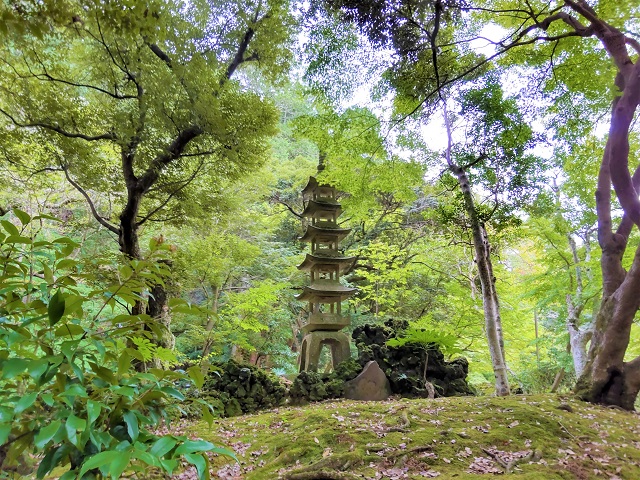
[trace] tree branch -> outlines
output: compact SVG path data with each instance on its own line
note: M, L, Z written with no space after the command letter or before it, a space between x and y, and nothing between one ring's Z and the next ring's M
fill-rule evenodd
M12 121L13 124L22 128L41 128L55 132L67 138L77 138L88 141L111 140L116 140L117 138L115 134L111 132L99 135L89 135L67 131L56 125L47 124L42 122L22 123L18 121L10 114L3 109L0 108L0 112Z
M204 161L202 161L194 171L190 177L182 182L182 184L171 192L167 197L159 206L152 210L148 213L139 221L136 224L138 227L142 225L154 215L168 204L171 199L178 193L189 185L196 177L201 170L204 165Z
M119 235L120 231L119 229L107 221L102 217L98 213L96 208L93 202L85 190L76 182L71 178L68 171L68 167L65 165L60 165L67 179L72 186L81 193L86 200L95 219L102 225L115 234Z
M193 125L181 131L175 139L167 148L163 154L157 156L152 162L150 166L138 181L138 185L143 192L147 192L156 180L164 167L179 157L189 143L203 133L203 129L197 125Z
M224 77L220 81L220 86L222 87L232 77L239 65L250 59L243 58L253 37L255 33L252 27L248 27L233 58L231 62L228 66Z

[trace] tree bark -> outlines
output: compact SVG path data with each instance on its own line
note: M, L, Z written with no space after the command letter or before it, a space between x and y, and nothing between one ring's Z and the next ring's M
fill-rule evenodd
M623 269L622 260L633 224L640 225L640 204L638 200L638 189L640 182L638 171L631 177L628 167L630 126L640 101L640 63L633 64L629 57L616 49L620 39L614 42L606 34L597 35L618 65L619 71L615 84L623 94L613 100L610 131L599 174L596 198L598 217L598 239L602 250L601 265L603 280L603 299L597 317L586 366L576 386L577 395L590 402L609 404L632 410L640 388L640 357L628 362L623 361L629 343L631 327L636 313L640 307L640 245L636 250L632 264L628 272ZM613 232L611 217L611 184L624 211L624 215L617 232ZM611 36L625 38L611 27L606 33ZM610 27L603 23L600 28Z
M444 114L444 119L447 135L446 161L450 170L456 177L463 196L465 210L470 222L477 266L481 287L485 324L485 333L487 340L495 378L495 391L497 396L508 396L510 392L508 377L508 371L505 359L503 336L499 304L491 260L491 249L487 233L478 215L475 205L468 176L465 170L453 162L451 155L453 142L446 101L443 102Z
M465 209L470 221L476 258L476 262L481 285L485 323L485 330L495 378L495 390L497 396L507 396L510 392L504 350L504 346L499 304L491 260L491 248L486 231L479 218L476 210L467 174L462 168L455 166L450 169L456 175L465 203Z

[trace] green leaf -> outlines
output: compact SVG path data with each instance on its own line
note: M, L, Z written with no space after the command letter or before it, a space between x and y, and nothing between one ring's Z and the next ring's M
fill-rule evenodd
M27 245L32 243L32 239L28 237L17 235L11 235L4 239L4 243L9 244L27 244Z
M80 431L84 431L86 427L86 420L78 417L72 414L68 417L67 421L67 425L76 430Z
M17 208L13 208L13 212L16 217L21 221L22 225L26 225L30 222L31 218L30 215L23 211Z
M210 410L210 405L203 403L201 406L202 416L203 420L205 420L211 429L214 421L214 418Z
M174 388L172 387L162 387L160 390L165 393L179 400L184 400L184 395Z
M127 426L127 431L130 437L132 442L134 442L137 440L139 433L138 419L133 411L127 411L123 416L124 419Z
M52 327L62 318L65 308L65 301L62 294L59 289L51 298L48 307L48 312L49 322Z
M93 362L89 362L89 365L99 378L111 384L118 384L116 377L110 369L100 366Z
M117 386L112 388L112 390L119 395L121 395L127 397L133 397L135 394L135 390L133 387L127 386Z
M118 368L117 372L120 377L127 372L128 372L131 367L131 357L127 351L123 351L118 360Z
M9 424L3 424L1 425L0 426L0 445L4 445L4 444L7 440L11 432L11 425Z
M167 435L159 438L153 445L149 451L150 454L158 457L162 457L167 453L174 448L178 441L175 437Z
M13 358L5 361L2 365L2 379L10 379L24 372L27 368L30 362L27 360L19 358Z
M91 426L99 416L102 409L102 404L98 402L91 400L87 400L87 408L86 406L87 414L87 420Z
M34 440L34 445L39 449L43 449L46 445L55 435L58 431L61 425L61 421L56 420L49 425L40 429Z
M9 234L11 236L19 236L20 234L19 230L18 230L14 224L7 220L1 220L0 222L4 228Z
M175 454L179 455L187 453L194 453L208 451L216 447L210 442L202 440L191 440L187 439L177 448Z
M194 381L195 386L199 389L203 387L204 381L204 376L201 368L199 365L195 365L187 369L188 376Z
M76 324L70 323L65 323L56 329L55 334L56 337L72 336L76 335L80 335L85 333L85 329L81 326Z
M110 450L108 451L104 451L90 457L83 463L80 471L79 475L80 479L87 471L104 466L113 462L119 457L122 456L122 452Z
M14 411L16 414L21 413L31 407L35 401L38 395L38 392L33 392L22 397L16 404Z
M112 479L119 479L125 469L129 464L131 454L130 450L125 452L119 452L120 454L111 464L109 471Z
M178 460L176 459L168 459L170 460L161 459L160 461L163 469L170 475L171 475L173 471L178 465Z
M56 269L70 269L78 265L78 262L75 260L67 258L66 258L56 263Z
M208 480L209 478L208 460L206 456L201 454L185 454L184 457L188 462L196 466L197 471L199 479L204 480Z
M48 406L50 407L53 406L55 399L54 401L54 396L50 393L44 393L46 394L42 394L41 397L42 401Z
M28 367L29 374L33 379L37 379L43 375L49 366L49 361L47 358L43 358L43 359L32 361Z
M160 460L156 457L145 451L139 450L135 450L131 453L133 457L139 459L148 465L156 467L161 467ZM136 445L140 445L139 443Z
M35 476L39 479L41 479L54 468L57 463L61 457L60 451L65 449L66 445L62 446L56 447L48 451L40 463L38 469Z

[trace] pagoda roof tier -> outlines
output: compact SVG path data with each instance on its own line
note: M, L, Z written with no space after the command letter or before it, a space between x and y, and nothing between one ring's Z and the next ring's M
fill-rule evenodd
M337 218L342 212L342 208L340 204L336 201L331 199L322 199L322 200L318 199L309 201L301 215L302 217L313 218L319 213L329 212L334 213Z
M296 296L296 299L300 301L309 301L313 303L333 303L340 302L347 299L358 290L355 288L345 286L336 282L326 282L316 281L312 285L304 287L302 294Z
M303 188L302 193L303 198L306 200L313 198L315 193L315 197L326 197L335 198L335 193L336 189L330 185L323 184L319 184L315 177L310 177L307 185Z
M297 268L300 270L311 270L315 267L326 265L337 266L340 273L350 270L355 262L356 257L347 257L336 255L323 255L324 251L316 251L315 254L307 254L305 260Z
M300 241L310 242L314 240L321 242L330 242L335 241L339 242L351 232L351 228L338 228L340 227L329 228L324 225L323 226L313 225L309 225L303 236L299 237Z

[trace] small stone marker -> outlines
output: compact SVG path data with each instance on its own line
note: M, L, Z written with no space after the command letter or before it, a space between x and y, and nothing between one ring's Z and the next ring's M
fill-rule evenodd
M384 373L381 369L376 361L369 361L366 365L361 373L355 378L345 383L345 390L344 397L349 399L371 401L378 401L387 399L391 394L391 389L389 381Z

